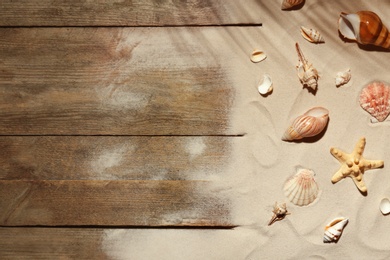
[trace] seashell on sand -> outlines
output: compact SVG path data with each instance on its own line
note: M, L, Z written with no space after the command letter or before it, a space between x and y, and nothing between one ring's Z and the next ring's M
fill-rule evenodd
M324 43L325 41L323 37L318 31L314 29L310 29L303 26L300 27L300 32L303 37L303 38L312 43Z
M380 210L382 213L382 214L386 215L390 213L390 200L387 198L383 198L380 203Z
M273 89L273 83L271 78L268 74L264 74L263 79L259 82L258 86L258 90L261 95L266 95L272 91Z
M267 58L267 54L266 56L265 52L261 51L262 50L255 49L252 53L250 58L252 62L257 63L262 61L266 59Z
M317 70L306 60L300 48L298 43L296 43L296 49L298 56L298 65L296 66L299 78L304 87L308 87L314 91L316 91L318 84L319 75Z
M390 48L390 35L388 30L381 20L378 15L373 12L369 11L358 11L360 12L350 14L342 12L340 15L338 22L338 28L341 35L346 38L357 42L364 45L373 45L378 46L384 48Z
M319 193L319 188L317 183L314 178L315 174L312 170L299 167L297 169L297 173L286 180L283 188L285 196L294 204L300 206L306 206L313 202L317 197Z
M273 211L273 215L270 221L269 221L268 225L272 225L275 222L281 220L285 218L285 216L290 214L287 209L286 204L287 203L285 203L278 205L278 204L276 201L274 207Z
M342 72L338 72L336 76L335 81L336 87L339 87L346 84L350 81L351 77L351 70L349 69L347 70Z
M361 107L380 122L384 122L390 113L390 87L387 83L379 81L375 81L366 85L362 90L359 97L359 102Z
M343 231L349 220L348 219L343 217L340 217L333 220L325 227L325 231L323 239L323 242L326 243L337 242L339 239Z
M305 1L303 0L283 0L281 7L282 10L286 10L291 9L300 5Z
M312 137L317 135L321 133L325 128L328 122L329 118L329 112L326 108L320 107L315 107L310 109L302 115L297 117L291 124L287 129L282 137L282 140L287 141L299 140L308 137Z

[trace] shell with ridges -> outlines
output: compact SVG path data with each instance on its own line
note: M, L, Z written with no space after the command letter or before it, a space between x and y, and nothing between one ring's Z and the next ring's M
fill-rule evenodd
M390 213L390 200L387 198L383 198L380 203L380 210L382 213L382 214L386 215Z
M273 90L273 83L271 78L268 74L264 74L263 79L259 82L258 86L258 90L261 95L265 95L269 93Z
M345 38L352 40L364 45L372 45L379 46L383 48L390 48L390 35L388 30L381 20L378 15L373 12L369 11L359 11L359 12L350 14L342 12L338 21L339 31Z
M390 113L390 87L387 83L379 81L375 81L366 85L362 90L359 97L359 102L362 108L374 117L380 122L383 122L387 118Z
M282 140L287 141L299 140L306 137L312 137L317 135L321 133L325 128L328 122L329 118L329 112L326 108L320 107L315 107L310 109L302 115L297 117L291 124L285 132L283 136L282 135Z
M298 65L296 66L299 78L304 87L306 86L310 88L314 91L316 91L318 84L319 74L317 70L313 67L313 65L308 62L305 58L302 51L301 50L298 43L296 43L296 49L298 56Z
M342 233L344 228L348 222L349 220L346 218L342 217L332 220L327 226L326 224L323 240L324 243L337 242L339 239Z
M338 72L335 79L335 83L337 87L339 87L346 84L350 81L351 77L351 71L349 68L348 70L340 72Z
M283 187L284 193L289 200L296 205L300 206L304 206L308 205L314 201L317 197L319 192L319 188L314 178L315 174L311 169L305 169L301 167L297 167L297 173L289 178L288 178Z
M281 7L282 10L286 10L291 9L302 4L305 1L303 0L283 0Z
M252 62L257 63L262 61L266 59L267 58L267 54L266 56L265 52L261 51L262 50L255 49L252 53L250 58Z
M324 43L325 41L322 35L315 29L310 29L303 26L301 26L300 29L301 34L303 37L303 38L312 43Z

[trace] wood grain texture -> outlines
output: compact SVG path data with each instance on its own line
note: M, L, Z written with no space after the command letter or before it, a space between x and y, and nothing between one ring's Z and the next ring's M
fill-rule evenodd
M135 0L129 1L125 0L101 1L81 1L71 0L67 1L45 0L24 0L20 1L2 0L0 11L0 26L146 26L187 25L214 25L252 23L261 23L260 16L242 15L248 12L246 8L256 7L261 10L262 5L259 1L249 0L245 1L245 4L232 0L218 0L214 1L206 0L169 1L153 0Z
M0 226L113 226L222 226L226 227L233 226L230 220L229 211L229 200L219 197L211 182L201 181L96 181L88 181L0 181Z
M3 259L108 259L101 248L101 240L105 229L79 228L14 228L0 227L0 258Z
M148 180L194 180L218 175L223 176L225 167L228 163L234 138L224 137L181 137L175 136L169 137L135 136L127 137L86 136L27 136L20 137L0 136L0 179L7 180Z
M0 133L4 135L228 135L243 134L234 129L229 120L235 93L241 86L237 85L229 79L229 69L246 70L236 66L233 55L225 55L242 52L232 43L236 39L229 39L233 33L220 28L50 28L1 28L0 33Z

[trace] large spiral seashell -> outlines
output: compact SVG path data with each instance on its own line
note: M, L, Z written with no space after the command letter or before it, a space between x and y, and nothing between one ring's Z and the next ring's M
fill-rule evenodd
M286 10L291 9L300 5L305 1L303 0L283 0L281 7L282 10Z
M288 128L282 137L282 140L287 141L299 140L308 137L312 137L317 135L321 133L325 128L328 122L329 118L329 112L326 108L320 107L314 107L309 110L302 115L296 118Z
M314 178L315 175L313 171L299 167L297 169L297 173L289 178L288 178L283 187L284 193L289 200L296 205L300 206L304 206L308 205L314 201L317 197L319 193L319 188Z
M339 239L342 233L344 228L347 224L349 220L348 219L343 217L340 217L333 220L325 227L325 231L324 235L323 240L324 243L337 242Z
M390 37L388 29L383 24L381 20L377 14L373 12L369 11L360 11L356 13L349 14L342 12L338 21L339 25L339 32L346 38L357 42L364 45L372 45L379 46L385 48L390 48Z

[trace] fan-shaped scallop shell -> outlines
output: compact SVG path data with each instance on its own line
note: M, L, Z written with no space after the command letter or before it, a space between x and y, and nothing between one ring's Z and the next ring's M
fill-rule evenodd
M282 137L282 140L287 141L299 140L308 137L312 137L317 135L321 133L325 128L328 122L329 118L329 112L326 108L320 107L315 107L310 109L302 115L297 117L291 124L287 129Z
M324 43L325 41L323 37L316 29L312 29L301 26L300 29L301 34L303 38L312 43Z
M281 7L282 10L285 10L293 8L300 5L305 1L303 0L283 0Z
M319 188L314 178L315 174L312 170L299 167L297 169L297 173L289 178L287 180L284 185L284 193L289 200L296 205L300 206L304 206L308 205L314 201L317 197L319 192Z
M324 243L337 242L339 239L342 233L344 228L348 222L348 219L343 217L340 217L333 220L325 227L325 231L324 235L323 240Z
M390 86L383 82L379 81L374 81L365 86L362 90L360 94L359 100L361 107L374 117L380 122L383 122L387 118L390 113Z

